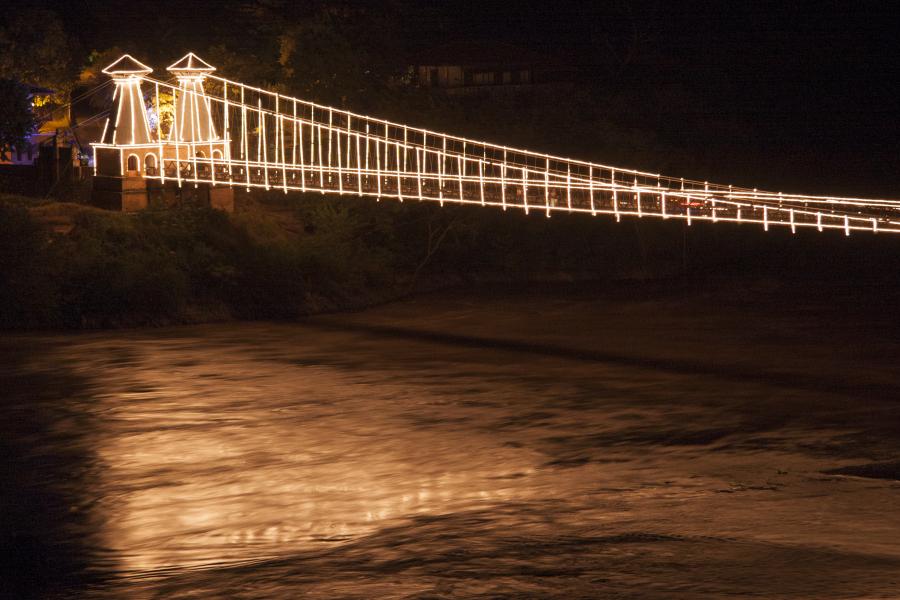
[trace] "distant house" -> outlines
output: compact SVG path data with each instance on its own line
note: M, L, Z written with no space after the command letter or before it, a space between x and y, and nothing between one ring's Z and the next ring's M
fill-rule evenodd
M86 85L74 89L70 96L77 100L71 103L66 103L67 98L53 90L31 85L26 85L33 112L39 124L37 130L29 136L25 145L19 149L0 153L0 165L13 166L32 166L41 161L59 160L63 164L71 162L74 167L79 167L87 163L91 151L90 142L99 140L104 119L97 116L97 107L92 104L89 96L90 88Z
M496 93L532 91L538 88L569 88L575 80L576 70L535 53L509 44L493 42L458 42L437 47L418 56L415 61L414 68L419 85L440 88L449 93Z

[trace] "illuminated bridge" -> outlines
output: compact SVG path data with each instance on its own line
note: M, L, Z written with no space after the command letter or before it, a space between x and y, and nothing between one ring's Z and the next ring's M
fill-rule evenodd
M143 207L138 194L146 195L146 182L209 188L212 204L228 205L232 188L311 192L489 206L551 214L561 212L683 220L689 224L695 221L750 223L768 227L834 229L900 233L900 201L857 198L786 194L687 180L477 141L388 121L306 101L218 77L214 68L191 52L166 69L172 76L169 82L150 77L153 70L126 54L104 70L115 82L114 106L95 151L95 186L117 195L124 209Z

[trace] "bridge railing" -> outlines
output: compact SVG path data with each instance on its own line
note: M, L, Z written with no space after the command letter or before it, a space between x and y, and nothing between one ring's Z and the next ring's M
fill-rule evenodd
M154 133L161 169L149 178L187 183L346 194L492 206L544 212L548 217L557 211L628 216L759 223L765 228L774 225L844 230L900 231L900 201L784 194L688 180L540 153L427 130L310 102L207 74L207 85L185 89L168 82L145 78L152 86L151 104L157 115ZM207 103L210 139L175 140L170 132L177 124L164 118L167 99L180 97L182 102Z

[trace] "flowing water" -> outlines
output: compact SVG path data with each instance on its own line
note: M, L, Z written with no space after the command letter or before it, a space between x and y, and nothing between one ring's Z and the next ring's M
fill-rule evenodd
M757 303L713 295L677 296L627 291L620 293L473 292L424 297L354 314L321 316L297 323L238 323L93 333L6 335L0 343L2 484L0 524L1 592L12 598L408 598L506 597L513 598L900 598L900 344L890 311L844 311L812 296L788 309L772 298Z

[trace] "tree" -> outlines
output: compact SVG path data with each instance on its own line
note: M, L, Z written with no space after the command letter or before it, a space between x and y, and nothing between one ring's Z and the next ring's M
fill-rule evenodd
M0 79L0 157L9 151L23 148L29 135L36 129L37 124L32 111L27 89L23 85L8 79Z
M374 7L348 0L314 1L292 3L281 0L253 0L246 3L243 9L256 30L265 34L264 47L255 47L251 53L263 57L272 55L278 60L270 61L278 67L278 81L287 92L309 99L339 106L350 105L360 110L393 85L404 69L402 45L396 16L388 7Z
M76 73L72 58L73 54L70 40L58 15L51 11L39 9L14 10L6 26L0 26L0 77L50 88L57 92L68 92L74 82Z

